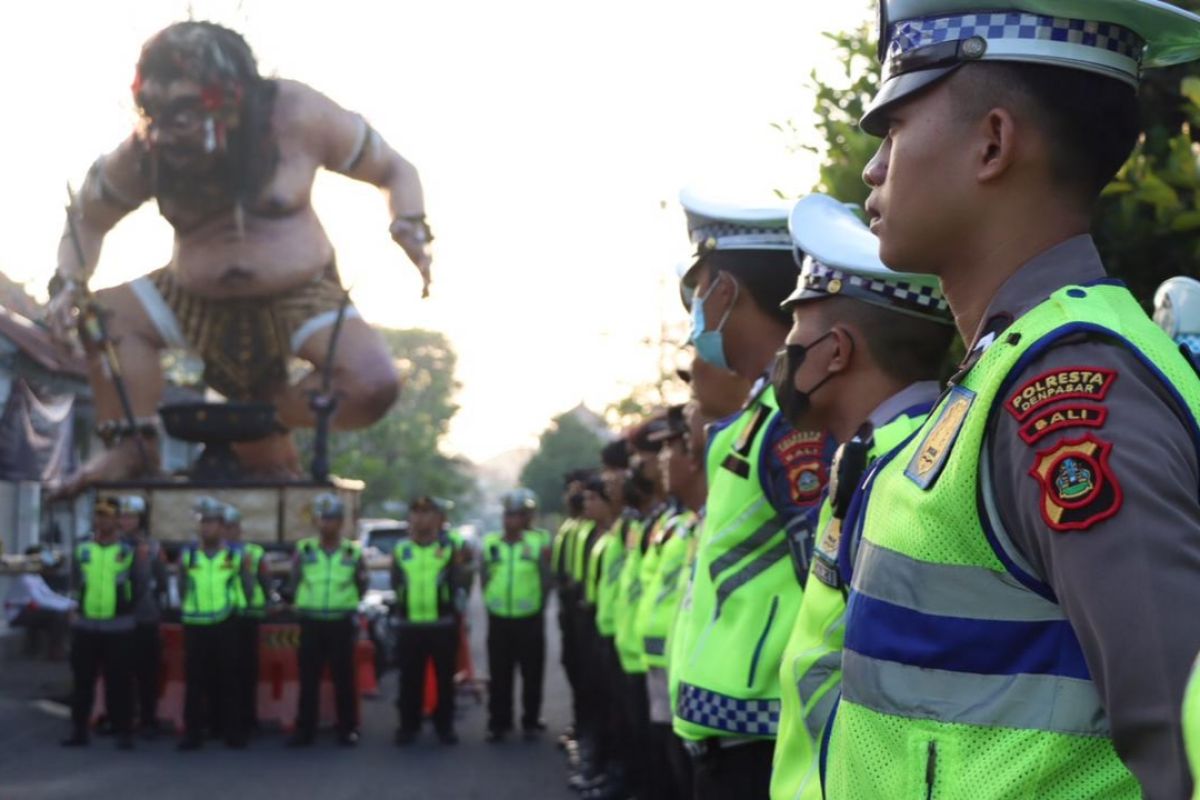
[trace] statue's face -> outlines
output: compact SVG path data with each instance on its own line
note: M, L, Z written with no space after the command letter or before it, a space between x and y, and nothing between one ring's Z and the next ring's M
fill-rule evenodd
M208 170L220 155L224 136L218 136L218 121L206 105L203 89L198 83L184 78L163 83L151 77L141 83L135 100L139 107L143 136L166 164L180 172L200 173Z

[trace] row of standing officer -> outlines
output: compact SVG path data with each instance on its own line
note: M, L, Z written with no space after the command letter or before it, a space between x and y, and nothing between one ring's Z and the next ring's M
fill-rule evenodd
M437 698L432 720L435 734L444 745L458 742L454 724L456 658L463 641L464 613L471 583L474 557L470 544L445 527L448 502L423 495L410 503L410 535L395 545L392 562L392 582L396 592L395 610L400 627L399 725L394 739L401 747L413 743L419 734L428 665L432 664ZM541 718L545 653L544 611L548 587L549 534L533 526L538 499L529 489L515 489L502 495L503 529L485 534L478 544L478 565L487 621L487 647L489 682L487 741L500 742L514 729L514 685L518 672L522 683L521 729L531 739L545 728Z
M1135 88L1142 69L1200 57L1200 18L1151 0L1017 1L981 8L951 0L882 2L881 56L886 54L884 86L862 122L883 144L863 175L872 189L870 230L833 197L810 196L783 213L683 198L696 257L682 276L698 358L756 382L741 410L708 429L706 496L689 580L670 633L667 671L674 731L690 754L694 797L1180 798L1191 788L1181 735L1183 688L1200 639L1193 612L1200 552L1200 378L1194 360L1151 321L1124 287L1107 279L1086 228L1099 193L1131 150L1137 135ZM605 617L606 562L582 579L596 602L594 635L585 623L574 647L585 654L590 640L620 654L618 631ZM936 379L957 327L967 354L943 389ZM586 503L612 500L607 486L588 486Z
M72 733L63 745L78 746L88 744L95 680L102 671L105 681L107 714L121 749L132 748L131 657L136 654L142 729L148 733L155 731L159 673L158 609L166 586L165 558L157 544L145 538L145 506L141 498L100 497L95 505L93 539L77 546L74 563L78 608L73 619L72 656ZM198 541L180 551L178 588L183 629L185 685L183 750L197 750L209 734L224 739L229 747L242 748L255 720L258 667L258 626L266 611L268 586L262 546L241 540L240 515L234 506L207 497L197 500ZM300 619L300 693L293 747L311 744L315 733L317 690L321 671L328 662L334 675L339 741L350 746L358 741L353 652L357 629L353 622L367 579L359 545L341 537L345 506L334 494L321 494L312 505L320 535L298 542L289 593ZM123 509L142 524L137 538L126 541L117 538L117 520Z

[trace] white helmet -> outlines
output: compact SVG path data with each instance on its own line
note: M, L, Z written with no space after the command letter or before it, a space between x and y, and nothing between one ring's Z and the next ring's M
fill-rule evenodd
M1200 281L1190 277L1178 276L1167 280L1156 291L1154 301L1154 321L1176 342L1187 347L1194 353L1200 355Z

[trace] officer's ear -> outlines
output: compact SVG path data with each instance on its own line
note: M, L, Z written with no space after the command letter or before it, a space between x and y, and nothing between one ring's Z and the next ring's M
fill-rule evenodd
M850 369L854 359L856 335L849 325L839 323L834 325L830 330L831 346L833 353L826 370L830 375L834 375L843 373Z

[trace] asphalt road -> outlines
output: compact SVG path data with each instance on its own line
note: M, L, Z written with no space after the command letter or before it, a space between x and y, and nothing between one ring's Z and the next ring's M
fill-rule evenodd
M558 638L553 609L547 610L548 648L544 717L550 729L540 742L524 742L519 736L499 745L484 743L485 709L473 700L460 698L457 728L462 742L454 747L440 746L428 728L419 743L404 749L394 747L396 672L384 676L381 697L363 701L363 739L356 749L339 748L327 732L312 749L285 750L281 733L269 731L253 739L247 751L229 751L215 742L198 752L177 753L172 736L149 742L138 741L134 752L117 752L110 737L95 737L89 749L63 749L57 742L67 734L69 724L41 699L63 695L70 681L66 664L48 662L0 664L0 800L123 799L269 800L273 798L336 800L454 798L487 798L491 800L552 800L575 797L565 786L564 760L553 739L569 719L568 693L558 660ZM476 591L472 606L471 645L478 674L486 676L485 623Z

